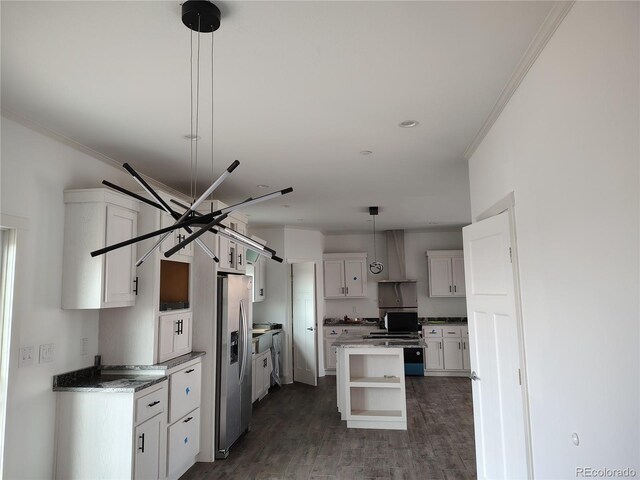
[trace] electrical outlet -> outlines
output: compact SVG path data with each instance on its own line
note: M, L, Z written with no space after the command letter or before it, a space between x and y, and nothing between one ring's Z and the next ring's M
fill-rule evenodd
M40 345L39 350L39 363L49 363L53 361L54 347L54 343L44 344Z
M85 337L81 339L81 353L79 353L83 356L88 354L88 340L90 340L86 337Z
M28 366L33 365L34 361L34 346L30 346L26 347L19 348L19 368Z

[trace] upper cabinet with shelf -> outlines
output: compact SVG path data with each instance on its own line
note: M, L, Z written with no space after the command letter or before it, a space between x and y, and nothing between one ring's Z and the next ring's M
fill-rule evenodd
M136 300L137 284L135 270L136 245L129 246L92 258L89 252L135 237L137 233L139 202L104 188L95 189L69 190L64 192L65 212L65 231L63 255L62 309L94 309L133 306Z
M366 253L333 253L331 254L324 254L324 284L325 298L329 299L334 298L342 298L367 297L367 276Z
M426 252L428 261L429 287L429 297L466 297L463 250L431 250Z

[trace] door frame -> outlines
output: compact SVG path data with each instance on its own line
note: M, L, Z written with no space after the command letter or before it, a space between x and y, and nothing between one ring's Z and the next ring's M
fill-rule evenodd
M286 290L287 294L287 320L286 333L291 340L286 347L287 353L289 358L288 365L291 377L286 383L293 383L294 379L293 350L293 322L292 265L302 263L313 263L315 272L314 281L315 310L315 328L314 332L315 336L316 354L316 379L320 378L320 354L318 341L319 337L320 307L318 296L320 292L318 280L319 270L322 266L322 262L314 259L288 258L286 260L287 270L287 286Z
M519 349L520 370L521 376L525 442L526 461L528 478L534 478L533 457L531 434L530 408L524 330L522 307L517 236L516 230L515 201L515 194L512 190L507 195L479 214L473 220L473 224L504 212L508 213L511 246L512 264L512 271L514 284L515 309Z

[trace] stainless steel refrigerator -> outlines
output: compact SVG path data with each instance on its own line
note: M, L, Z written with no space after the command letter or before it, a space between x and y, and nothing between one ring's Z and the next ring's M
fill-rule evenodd
M252 302L251 298L252 282L251 277L240 275L217 276L217 315L216 428L216 458L227 458L231 447L241 435L249 429L252 410Z

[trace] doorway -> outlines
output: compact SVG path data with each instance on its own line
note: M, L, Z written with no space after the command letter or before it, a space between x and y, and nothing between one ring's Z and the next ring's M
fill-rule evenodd
M291 297L292 301L291 308L293 337L293 382L300 382L317 387L317 369L316 288L316 262L304 262L302 263L292 263L290 272L291 278Z
M515 234L512 208L463 228L464 258L467 294L467 306L470 341L472 390L478 478L528 478L532 474L530 465L528 413L524 356L515 251Z

